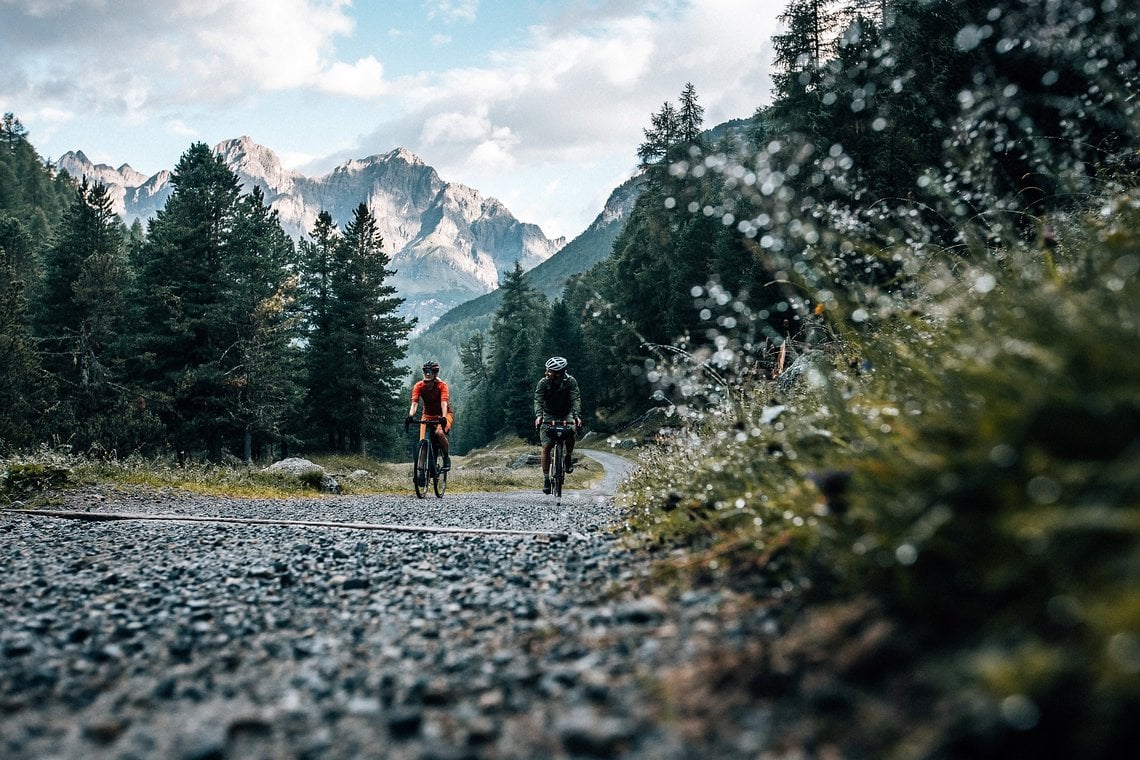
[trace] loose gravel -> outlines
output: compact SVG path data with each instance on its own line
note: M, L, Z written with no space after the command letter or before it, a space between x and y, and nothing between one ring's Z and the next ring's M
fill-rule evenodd
M695 757L712 748L727 756L754 756L765 743L766 715L758 709L730 735L695 739L660 695L662 673L765 624L761 610L725 622L721 591L691 592L669 603L646 591L652 568L646 555L623 546L612 529L621 519L609 495L624 472L618 458L600 454L608 475L597 490L568 493L560 507L538 490L505 494L447 494L443 499L388 496L238 500L167 493L88 490L65 494L58 510L423 526L415 532L290 525L131 520L87 522L0 511L0 758L25 758L439 758ZM533 531L535 535L441 532L432 528Z

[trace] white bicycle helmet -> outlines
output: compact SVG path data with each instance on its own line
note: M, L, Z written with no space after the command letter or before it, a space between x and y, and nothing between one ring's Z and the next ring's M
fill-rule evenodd
M568 365L568 363L566 359L560 356L554 356L547 360L545 364L546 370L553 371L558 371L565 370Z

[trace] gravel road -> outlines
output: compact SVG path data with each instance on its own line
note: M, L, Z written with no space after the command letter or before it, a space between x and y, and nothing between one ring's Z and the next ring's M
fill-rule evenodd
M765 712L757 710L725 736L694 736L675 702L663 697L663 678L720 643L765 626L761 609L725 620L723 591L690 592L668 602L651 593L649 557L621 545L611 528L621 520L610 497L629 466L606 453L584 452L608 470L597 490L567 493L560 508L538 490L504 494L456 494L419 500L411 496L347 496L269 500L216 499L180 494L83 490L63 495L59 510L425 526L417 532L289 525L132 520L89 522L0 511L0 758L59 758L509 758L644 757L755 756L765 742ZM467 528L534 532L528 535L456 532Z

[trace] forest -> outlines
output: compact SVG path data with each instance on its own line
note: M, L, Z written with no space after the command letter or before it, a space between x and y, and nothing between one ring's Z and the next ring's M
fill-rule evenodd
M138 222L128 230L114 212L107 187L53 172L39 159L16 115L6 114L1 128L5 149L0 157L0 250L3 254L4 403L0 413L0 442L9 451L46 444L93 456L160 455L211 462L250 461L302 448L366 454L392 445L406 370L400 364L411 323L396 314L402 301L386 281L392 271L374 218L363 201L341 230L326 212L319 216L310 236L298 246L286 235L259 189L243 195L236 175L203 143L191 145L174 170L172 197L144 232Z
M1140 700L1140 178L1140 17L1133 4L1112 0L790 0L776 39L773 97L740 129L709 143L695 86L648 116L640 149L643 190L609 257L577 278L551 303L510 271L491 328L460 346L467 394L458 400L467 449L506 433L530 436L530 396L543 356L561 353L582 385L588 427L607 434L637 423L651 442L625 495L630 531L652 548L688 547L677 582L709 581L779 601L786 614L862 598L889 627L879 672L840 674L827 699L835 720L814 729L863 755L911 757L1120 756L1135 744ZM0 442L7 453L45 444L123 456L138 452L245 461L288 449L391 453L407 377L403 345L411 326L396 316L400 296L385 285L387 258L365 205L342 228L326 215L295 249L257 193L246 196L204 145L192 145L175 169L175 195L147 229L125 227L111 214L105 190L51 172L11 113L0 131ZM909 688L911 714L891 720L867 706ZM725 684L748 669L726 663Z

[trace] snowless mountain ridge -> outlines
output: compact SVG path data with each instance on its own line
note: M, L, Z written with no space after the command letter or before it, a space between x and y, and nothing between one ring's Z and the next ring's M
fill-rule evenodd
M537 225L521 222L497 199L485 197L470 187L442 180L434 169L405 148L342 163L323 176L313 178L285 168L272 150L243 137L219 142L212 150L233 170L247 191L256 185L262 189L267 203L278 212L284 230L298 240L305 238L322 210L329 212L340 229L351 220L354 209L364 201L377 220L395 274L391 281L405 301L405 314L419 318L418 332L450 308L497 288L502 274L518 263L526 271L549 258L566 244L565 238L548 239ZM117 211L128 224L153 218L172 192L171 172L164 170L148 178L125 163L117 168L92 162L79 150L61 155L55 166L77 178L85 177L108 186Z

